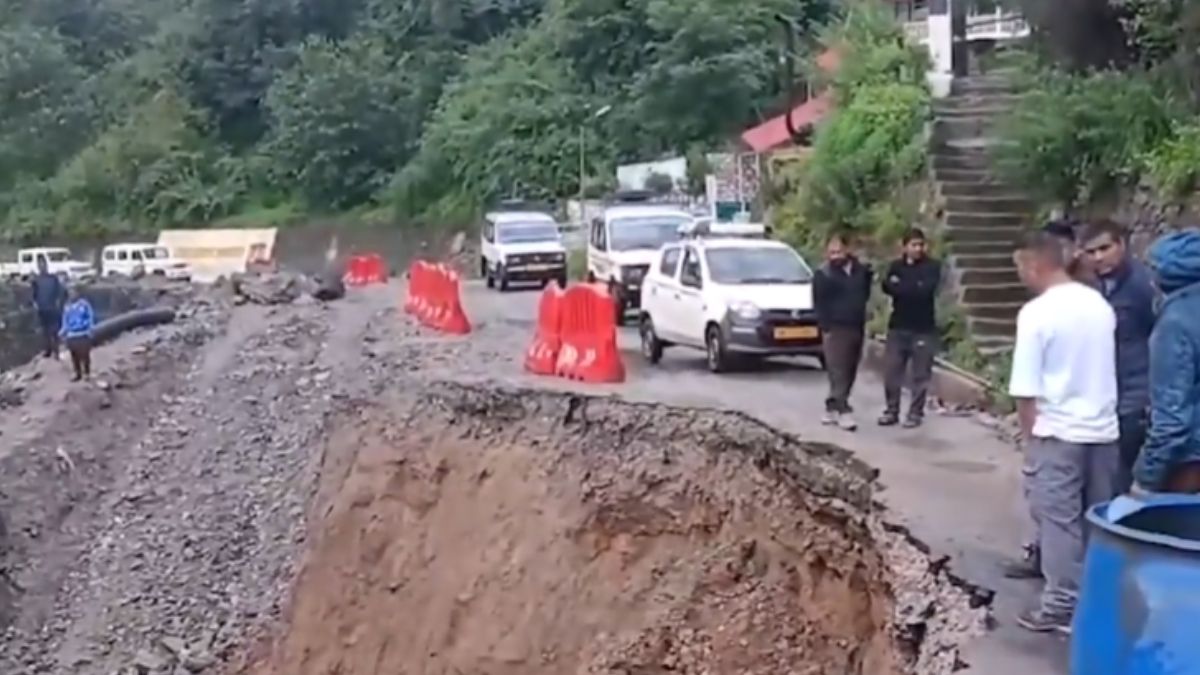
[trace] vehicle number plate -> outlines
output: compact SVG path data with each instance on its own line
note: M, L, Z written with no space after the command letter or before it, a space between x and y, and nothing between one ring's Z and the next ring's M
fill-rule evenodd
M801 326L799 327L779 327L774 330L774 337L778 340L803 339L810 339L818 337L819 331L817 327L813 326Z

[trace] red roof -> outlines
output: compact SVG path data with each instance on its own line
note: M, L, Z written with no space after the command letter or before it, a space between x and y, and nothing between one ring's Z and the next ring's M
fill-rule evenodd
M744 143L758 154L792 144L792 139L787 127L786 115L780 115L744 132L741 137ZM789 111L795 128L799 130L822 119L832 107L833 100L831 92L828 91Z

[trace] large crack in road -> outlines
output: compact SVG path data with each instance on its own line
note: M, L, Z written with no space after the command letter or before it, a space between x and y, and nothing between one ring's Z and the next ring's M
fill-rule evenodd
M740 414L579 395L548 379L538 390L514 379L526 329L486 318L472 339L445 339L417 329L396 311L399 290L383 286L351 294L343 303L233 308L220 294L199 299L178 325L127 336L97 354L102 384L70 387L61 364L38 362L12 374L33 392L26 404L0 411L0 511L7 526L0 557L2 641L0 672L77 674L219 672L266 674L413 672L510 673L950 673L960 664L962 645L983 630L990 596L957 579L876 501L875 471L841 448L797 439Z

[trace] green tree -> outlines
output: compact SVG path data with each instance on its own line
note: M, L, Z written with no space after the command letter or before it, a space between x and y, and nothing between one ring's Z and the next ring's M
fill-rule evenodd
M79 149L90 130L92 110L84 85L86 73L71 61L62 42L55 34L31 27L0 30L0 191L10 185L20 176L43 177L53 172L59 163Z
M276 164L278 172L313 205L322 208L343 208L364 202L382 187L391 173L407 161L419 127L421 111L415 107L414 90L406 63L389 55L381 43L361 38L339 43L313 39L300 49L298 61L278 77L266 96L272 133L265 150Z

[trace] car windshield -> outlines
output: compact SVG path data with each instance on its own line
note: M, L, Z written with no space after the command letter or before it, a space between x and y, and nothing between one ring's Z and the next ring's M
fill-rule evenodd
M549 222L534 222L530 223L520 223L504 224L498 228L498 239L500 243L509 244L555 242L559 240L559 234L556 224Z
M152 260L164 260L169 258L169 252L167 248L163 247L149 247L143 250L143 255L145 259Z
M641 249L656 250L664 244L679 239L679 228L690 221L689 217L683 216L665 215L659 216L622 218L613 220L610 224L610 249L617 251L625 251Z
M710 276L714 282L722 284L796 284L810 282L812 278L811 271L799 256L791 249L771 247L755 248L749 247L709 248L706 255Z

